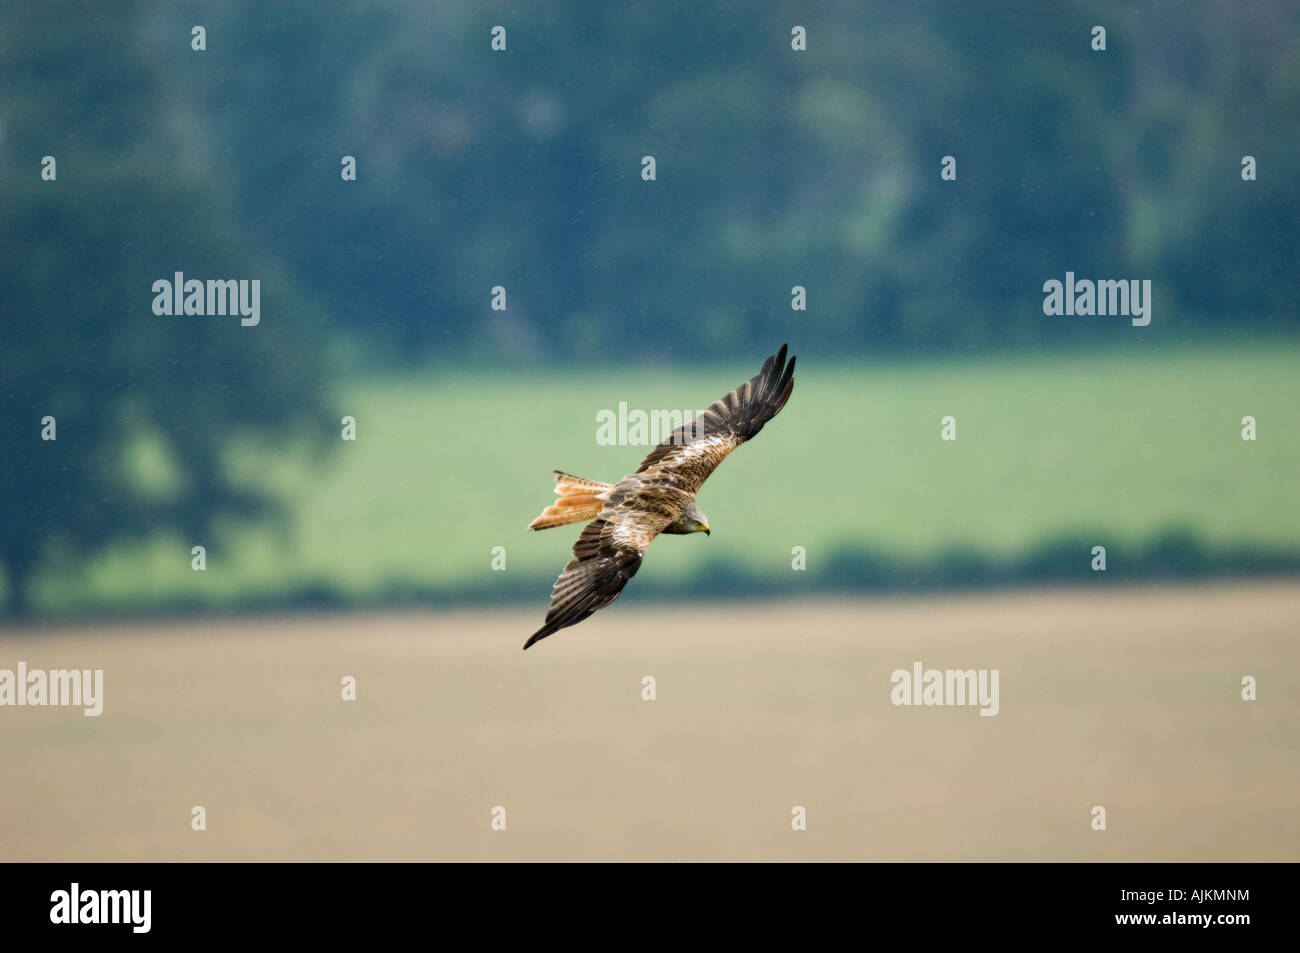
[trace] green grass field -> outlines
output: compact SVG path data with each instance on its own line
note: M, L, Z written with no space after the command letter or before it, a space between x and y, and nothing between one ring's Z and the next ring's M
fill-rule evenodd
M789 577L792 546L805 546L810 577L838 548L867 548L901 560L923 560L959 546L997 559L1069 535L1097 540L1114 553L1170 530L1186 531L1210 545L1295 549L1300 541L1295 475L1300 471L1300 423L1295 416L1300 344L1011 358L995 361L836 363L801 353L795 393L783 414L724 464L699 495L713 535L663 539L649 553L641 573L665 584L724 566L758 580ZM237 456L236 465L252 479L269 481L290 504L285 527L232 526L212 539L192 541L162 534L44 574L37 588L38 605L72 609L165 602L178 597L236 601L315 585L361 599L388 586L495 586L556 573L568 557L576 527L531 534L524 527L551 497L552 467L611 482L636 468L647 447L597 445L596 413L625 401L630 408L703 408L758 368L755 361L683 371L654 367L613 372L432 373L349 381L337 389L336 412L357 417L359 435L315 461L292 449ZM191 572L189 548L197 541L208 547L208 572ZM940 440L940 419L957 418L957 441ZM1241 418L1258 420L1258 440L1241 440ZM507 572L489 568L496 545L506 548ZM337 416L321 425L338 433Z

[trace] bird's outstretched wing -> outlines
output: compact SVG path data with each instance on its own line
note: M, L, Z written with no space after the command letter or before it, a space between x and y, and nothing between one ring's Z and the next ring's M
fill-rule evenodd
M573 548L573 557L555 582L547 615L543 626L526 641L525 648L563 628L573 625L612 603L639 568L645 551L658 533L671 522L671 517L620 504L625 498L616 494L599 516L584 528Z
M795 357L786 362L787 346L783 344L778 353L767 358L760 373L727 394L691 422L679 427L646 457L637 472L656 482L663 482L692 494L698 491L707 478L729 453L745 441L753 438L783 407L792 393Z

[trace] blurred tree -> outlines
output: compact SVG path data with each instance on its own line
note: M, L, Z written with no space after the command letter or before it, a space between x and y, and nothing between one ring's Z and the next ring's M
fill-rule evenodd
M991 11L961 0L843 5L818 13L801 4L745 6L716 0L648 6L583 2L326 4L288 0L270 6L181 3L169 14L177 28L206 14L221 42L209 70L177 69L237 166L236 209L307 284L326 292L335 324L365 348L391 359L425 360L445 353L487 361L669 354L676 360L727 354L742 340L798 337L805 349L878 351L1003 347L1112 336L1113 324L1044 319L1041 283L1065 273L1153 278L1161 296L1154 335L1299 321L1292 289L1300 199L1286 184L1300 174L1295 118L1300 111L1300 6L1292 0L1260 0L1246 17L1224 0L1134 6L1124 0L1016 1ZM359 181L338 183L340 155L358 155ZM1259 182L1240 182L1240 157L1262 156ZM508 312L489 310L489 290L500 283L510 291ZM808 312L790 312L792 285L808 287ZM657 156L658 182L640 181L641 156ZM940 181L940 158L957 157L958 182ZM489 30L505 25L509 50L491 52ZM793 24L808 27L808 51L790 49ZM1093 24L1108 26L1107 51L1090 49Z
M158 47L174 43L189 50L189 32L160 32L156 7L136 5L104 10L55 3L5 6L0 14L0 76L0 178L4 183L0 295L5 311L0 358L0 559L6 576L9 614L28 612L30 575L46 559L73 559L114 539L169 528L204 543L217 518L262 512L269 505L256 482L232 473L225 449L237 439L284 439L305 421L307 432L325 433L321 388L323 365L318 332L294 317L303 308L274 264L258 254L229 217L226 197L232 184L215 176L185 103L172 95ZM238 317L154 316L152 283L179 270L194 278L261 279L262 324L243 328ZM42 440L42 418L55 417L57 440ZM42 180L41 159L55 157L57 179Z

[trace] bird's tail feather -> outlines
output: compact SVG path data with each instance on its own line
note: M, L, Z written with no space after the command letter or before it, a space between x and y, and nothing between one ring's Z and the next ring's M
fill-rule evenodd
M556 481L555 492L561 498L546 508L528 527L534 531L594 519L599 513L613 488L612 484L588 480L559 471L554 471Z

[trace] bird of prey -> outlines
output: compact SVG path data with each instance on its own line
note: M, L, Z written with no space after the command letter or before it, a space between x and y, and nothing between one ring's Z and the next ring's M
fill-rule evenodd
M707 517L697 507L694 497L710 474L737 446L752 438L782 409L792 393L795 357L786 362L787 345L782 345L778 353L767 358L760 372L675 431L651 451L636 471L615 484L596 482L555 470L557 500L531 522L529 529L538 530L589 520L573 548L573 557L555 582L544 625L527 640L524 649L565 627L572 626L612 603L636 572L649 545L660 533L679 535L710 531Z

